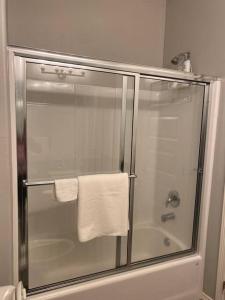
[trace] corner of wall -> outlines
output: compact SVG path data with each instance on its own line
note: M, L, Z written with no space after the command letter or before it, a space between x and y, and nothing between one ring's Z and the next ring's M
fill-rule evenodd
M13 242L12 233L12 223L13 225L12 209L11 176L10 140L9 112L8 89L8 84L7 80L8 76L7 67L7 53L6 20L6 0L0 0L0 66L1 64L0 73L1 77L0 88L0 147L1 151L0 158L1 167L0 182L0 200L1 204L0 215L0 238L1 242L0 253L0 285L8 285L13 283L12 271L13 267L12 240Z

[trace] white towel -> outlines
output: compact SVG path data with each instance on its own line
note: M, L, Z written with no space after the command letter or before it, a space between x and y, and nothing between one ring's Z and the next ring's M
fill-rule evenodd
M59 179L55 180L55 194L56 200L58 200L60 202L66 202L76 200L78 195L78 180L75 178L72 178L68 179Z
M87 241L97 237L106 236L127 236L129 225L128 217L129 203L129 181L127 173L120 173L118 174L103 174L84 176L79 176L78 179L79 192L78 209L78 235L81 242Z

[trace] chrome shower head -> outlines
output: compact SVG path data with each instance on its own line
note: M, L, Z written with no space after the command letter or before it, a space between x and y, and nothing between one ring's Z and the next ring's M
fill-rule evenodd
M183 52L179 54L174 57L173 58L171 61L172 64L180 66L181 65L187 60L190 60L190 56L191 56L190 52Z

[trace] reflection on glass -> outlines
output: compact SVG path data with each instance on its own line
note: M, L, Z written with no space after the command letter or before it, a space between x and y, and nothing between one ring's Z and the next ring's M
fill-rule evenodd
M116 238L110 237L101 237L81 244L78 239L76 230L77 222L76 202L61 203L57 203L54 197L54 191L48 187L32 187L28 189L29 209L29 280L30 288L56 282L97 272L115 268Z
M27 68L27 124L28 174L28 181L35 181L75 177L79 175L101 173L112 173L121 171L120 162L122 112L123 76L114 74L87 70L83 70L28 63ZM79 243L77 236L77 202L59 203L55 200L53 186L28 187L29 257L29 288L40 286L102 271L115 268L117 241L117 237L106 237L98 238L86 243ZM131 133L133 90L133 78L128 78L128 86L126 110L125 170L129 173ZM121 264L126 262L126 249L123 250Z

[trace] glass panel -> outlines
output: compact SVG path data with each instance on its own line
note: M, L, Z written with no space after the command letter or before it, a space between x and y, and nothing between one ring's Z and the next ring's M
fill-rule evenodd
M68 178L86 174L121 172L121 145L123 141L123 116L122 111L123 103L123 87L125 88L127 79L127 100L125 108L126 116L125 161L124 170L129 174L133 93L133 77L128 78L121 75L102 72L28 63L27 68L27 136L28 162L28 181L50 180L60 178ZM77 209L76 202L60 203L55 200L53 186L28 187L28 214L29 264L29 288L35 287L115 268L117 241L117 237L101 237L85 243L80 243L77 236ZM126 254L125 249L121 255L122 264L126 262ZM126 238L121 242L126 243Z
M136 164L136 173L138 177L135 182L134 205L134 220L133 239L132 258L133 262L157 257L192 248L192 237L198 162L202 114L204 90L203 86L142 78L140 84L137 143Z

